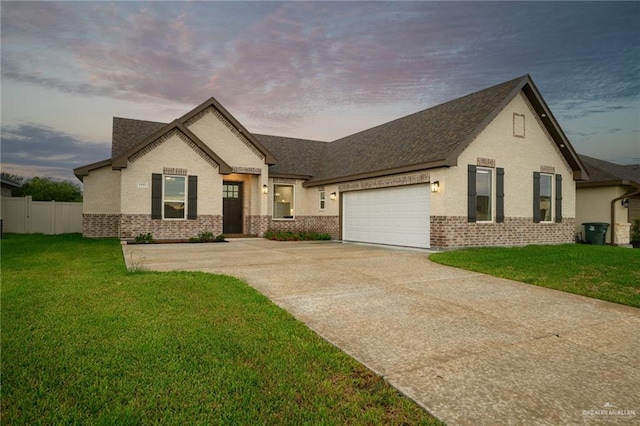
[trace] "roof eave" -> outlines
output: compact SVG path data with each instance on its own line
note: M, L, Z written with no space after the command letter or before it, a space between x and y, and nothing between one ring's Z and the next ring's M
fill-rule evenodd
M438 168L456 166L455 162L452 163L447 160L440 160L436 161L388 169L350 175L332 178L316 180L312 179L303 183L303 187L311 187L331 184L351 182L351 181L375 178L404 173L414 172Z
M636 188L640 188L640 183L631 180L623 179L617 180L610 180L602 181L604 180L594 181L585 181L577 182L576 187L579 188L608 187L613 186L628 186Z
M294 179L301 180L307 180L313 177L309 175L294 174L280 173L269 173L269 177L272 178Z
M564 132L547 105L531 78L527 74L527 82L522 89L534 109L565 159L573 171L573 179L577 181L587 180L589 176L584 165L577 154Z
M111 159L108 159L93 163L73 169L74 175L83 183L83 177L88 175L90 171L105 167L111 165L112 162Z

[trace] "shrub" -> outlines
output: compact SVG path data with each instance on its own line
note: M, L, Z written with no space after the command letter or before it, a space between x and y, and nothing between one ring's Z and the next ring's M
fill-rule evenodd
M202 242L206 242L213 241L214 239L214 234L211 232L200 232L197 237L193 237L189 238L189 242L195 243ZM220 241L219 236L215 238L216 241ZM222 240L224 240L224 235L223 238Z
M151 233L142 234L142 233L135 237L135 242L138 243L149 243L153 242L153 237Z
M264 238L271 240L282 241L299 241L322 240L330 240L331 238L330 234L305 231L296 233L287 231L276 231L270 230L264 233Z
M640 217L634 219L631 226L630 235L632 241L640 241Z

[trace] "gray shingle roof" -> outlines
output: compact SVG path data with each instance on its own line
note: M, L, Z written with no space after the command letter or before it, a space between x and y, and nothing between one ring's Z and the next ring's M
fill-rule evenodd
M253 135L243 127L212 97L177 121L181 123L206 108L211 106L217 109L257 147L265 153L271 176L288 176L307 179L308 184L315 185L431 168L456 165L458 156L517 93L523 91L538 114L546 118L545 125L574 171L574 178L581 179L585 177L583 166L528 75L506 82L331 142L265 135ZM164 123L114 117L113 122L112 161L133 148L155 133L170 125ZM86 174L93 167L103 166L104 161L76 169L76 175Z
M112 141L112 158L115 158L139 142L167 125L167 123L149 121L115 117L113 118Z
M270 176L286 175L311 177L318 173L322 158L327 148L331 144L328 142L257 134L253 135L273 154L277 161L276 164L270 166L269 172Z
M470 142L469 138L479 131L486 124L487 119L528 77L524 76L498 85L398 119L335 141L331 143L322 160L322 167L310 182L316 182L394 170L419 165L437 166L450 161L455 153L461 151L461 144Z
M626 180L632 182L636 186L640 187L640 168L633 166L625 166L590 157L583 155L578 155L585 166L589 175L589 180L587 184L614 182Z

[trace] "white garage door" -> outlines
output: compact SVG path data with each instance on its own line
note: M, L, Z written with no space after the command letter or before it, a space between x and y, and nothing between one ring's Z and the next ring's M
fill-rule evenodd
M428 185L413 185L409 186L348 192L343 193L343 240L350 241L384 244L426 248L430 248L430 194Z

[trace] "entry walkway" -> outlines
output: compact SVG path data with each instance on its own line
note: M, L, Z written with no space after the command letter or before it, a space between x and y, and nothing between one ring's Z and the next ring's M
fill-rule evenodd
M435 264L427 259L427 252L331 242L276 242L257 239L232 241L224 244L124 245L123 250L127 264L157 270L193 270L232 275L241 278L335 345L387 379L391 384L449 425L507 425L640 424L640 309L615 304Z

